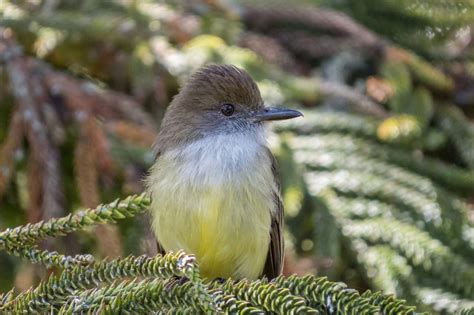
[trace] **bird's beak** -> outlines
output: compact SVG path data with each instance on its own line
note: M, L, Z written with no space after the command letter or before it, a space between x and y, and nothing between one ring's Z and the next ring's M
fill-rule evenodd
M254 114L253 118L256 122L274 120L283 120L290 119L302 116L304 115L300 112L296 110L280 108L272 107L266 107L265 109L261 111Z

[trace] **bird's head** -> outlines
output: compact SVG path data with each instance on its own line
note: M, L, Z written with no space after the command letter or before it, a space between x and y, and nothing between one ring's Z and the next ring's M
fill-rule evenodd
M168 146L195 140L206 136L220 134L230 134L255 130L262 128L264 121L288 119L303 116L300 112L293 110L269 107L265 107L258 88L255 82L246 71L230 65L212 65L200 69L194 74L190 78L181 89L168 108L162 123L161 129L157 144L159 147Z

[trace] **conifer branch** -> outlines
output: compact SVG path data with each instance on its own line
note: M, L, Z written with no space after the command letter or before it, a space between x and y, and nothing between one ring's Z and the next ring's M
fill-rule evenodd
M385 50L385 57L387 60L398 61L402 62L407 65L411 73L416 80L435 90L447 93L452 92L454 88L454 84L453 80L438 69L417 55L409 51L399 47L391 46Z
M461 110L453 106L439 105L437 109L436 119L441 127L454 144L460 156L465 164L472 170L474 170L474 124L465 117L464 116Z
M61 235L96 223L109 222L138 213L149 204L149 198L142 196L135 196L74 215L1 233L4 249L35 262L60 267L65 270L59 275L54 275L34 289L29 290L14 297L12 292L1 297L0 311L17 313L32 312L62 312L66 314L76 312L99 311L111 314L125 307L136 311L171 310L178 312L212 312L219 310L226 312L261 313L261 310L288 313L323 313L328 310L341 309L348 310L375 311L379 306L369 304L354 291L346 289L340 284L331 283L325 279L310 278L313 283L293 276L287 279L281 277L271 283L264 280L252 281L243 280L235 283L230 280L224 283L216 282L209 284L202 282L194 257L180 252L163 256L148 257L144 256L94 262L92 256L82 255L72 257L61 255L55 252L42 251L28 245L40 238ZM184 284L175 278L188 279ZM106 285L98 289L93 288L102 284ZM136 279L123 282L123 278ZM139 283L138 278L146 278Z
M152 257L141 256L137 257L132 256L125 258L110 261L104 260L96 263L87 261L87 264L76 264L65 270L58 276L54 275L34 289L21 294L11 301L3 306L4 310L18 311L25 310L39 312L44 311L50 307L57 307L62 304L73 294L97 286L102 283L110 283L116 280L128 277L144 277L164 279L168 279L174 277L183 277L188 279L193 285L195 289L195 294L204 301L208 298L208 294L204 289L196 262L194 256L186 255L182 252L170 253L163 256L159 255Z
M353 238L361 238L373 244L382 243L389 244L408 258L413 265L428 272L433 276L438 278L450 288L468 298L474 299L474 270L471 265L462 257L453 253L450 249L431 237L425 232L421 231L413 226L401 223L394 220L389 220L381 218L369 219L359 222L354 222L350 225L343 226L343 233L346 237Z
M357 221L348 219L350 213L341 208L334 193L329 190L314 190L310 183L309 190L313 195L321 200L330 210L341 229L344 236L351 240L361 239L370 244L386 244L395 249L410 261L412 265L429 273L443 282L446 286L459 293L469 298L473 298L474 294L474 269L464 257L454 253L451 249L443 244L438 240L433 238L426 232L419 229L413 225L405 223L395 219L388 219L383 217L369 218Z
M464 213L452 208L443 208L437 201L411 189L390 181L381 177L355 172L350 172L341 170L330 172L314 172L306 174L306 178L310 191L314 193L319 192L327 188L332 188L344 195L352 196L356 195L371 199L378 200L393 204L404 212L408 210L414 222L426 228L427 231L435 235L448 244L459 253L466 253L474 255L472 248L472 240L464 231L473 231L474 227L469 224ZM333 209L345 209L346 207L339 202L335 198L331 207ZM452 237L456 234L456 238Z
M28 260L32 263L38 264L42 264L49 268L50 267L55 267L67 269L79 265L88 265L94 263L94 256L87 254L71 256L62 255L55 251L40 250L35 246L22 245L14 244L10 244L5 250L9 253L18 257L23 258Z
M59 314L97 313L108 314L117 314L124 310L133 313L140 313L159 312L170 307L175 308L189 308L199 313L204 313L211 310L199 309L200 301L196 300L197 296L193 289L193 283L189 282L181 284L175 279L171 279L167 281L160 279L145 279L141 281L134 280L115 283L99 288L90 289L69 297L68 301L61 307Z
M379 143L376 132L378 124L376 120L357 115L338 112L328 112L316 110L305 112L305 119L301 121L297 120L277 123L276 131L283 132L290 131L301 135L291 140L291 148L295 150L303 149L310 150L338 151L347 155L358 154L388 162L425 176L452 190L467 193L474 191L474 173L429 157L422 157L409 150Z
M263 309L253 306L251 302L243 299L238 299L235 295L231 294L224 293L222 289L218 288L212 289L210 291L211 296L213 296L216 304L218 308L227 313L232 314L260 314L265 313Z
M471 309L471 312L474 311L474 300L470 299L464 299L458 295L451 292L441 287L426 286L422 284L414 287L414 289L417 299L423 301L423 304L428 305L435 312L446 314L462 314L462 312ZM422 280L418 282L422 283L424 282L421 277L416 277L416 280Z
M278 122L275 126L276 131L285 132L291 131L300 135L312 135L316 133L343 133L346 137L351 136L358 136L371 139L377 139L377 129L379 121L373 118L365 116L352 114L341 112L335 112L318 110L304 111L303 109L304 120L290 120Z
M273 312L281 314L297 314L301 313L308 314L319 314L318 311L306 305L304 298L291 294L289 290L278 286L271 282L270 283L264 280L258 280L254 281L242 280L234 283L232 280L228 280L220 286L223 291L236 296L236 298L248 301L255 306L263 309L268 312ZM214 285L218 284L214 281Z
M8 246L10 248L16 244L19 246L23 244L29 245L47 237L52 237L61 236L84 228L96 224L113 223L117 220L133 216L140 212L144 211L149 205L150 201L148 197L143 194L128 197L122 200L118 199L111 203L101 205L94 209L87 209L74 214L70 214L61 218L54 218L47 221L33 224L29 224L0 232L0 249L4 249Z
M317 278L311 275L303 277L291 276L287 278L280 276L274 280L276 285L289 289L294 295L303 297L310 306L320 309L321 313L337 313L341 312L347 314L378 314L378 309L375 305L370 305L366 298L361 298L356 290L348 289L344 283L334 283L329 281L325 278Z
M369 303L372 305L377 305L380 309L381 314L400 314L405 315L412 314L416 314L416 307L406 305L406 301L397 298L393 295L388 295L381 292L377 292L365 291L361 296L368 299Z

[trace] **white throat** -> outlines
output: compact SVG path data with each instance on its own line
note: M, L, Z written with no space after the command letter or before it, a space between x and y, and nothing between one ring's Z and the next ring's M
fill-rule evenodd
M259 129L240 133L211 135L165 153L164 159L173 161L178 165L177 170L180 174L182 180L187 181L199 181L199 185L219 185L231 181L235 184L240 180L252 174L258 174L261 163L270 163L265 159L266 151L266 144L265 131L263 127Z

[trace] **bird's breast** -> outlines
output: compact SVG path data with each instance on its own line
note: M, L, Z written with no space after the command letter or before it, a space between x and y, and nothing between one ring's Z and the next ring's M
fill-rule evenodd
M176 250L181 249L196 255L205 276L218 277L257 278L262 271L268 248L271 213L274 209L274 193L276 188L271 168L271 160L264 145L245 136L226 136L222 135L199 141L182 148L162 154L150 174L147 185L153 199L151 209L153 214L155 231L159 241L166 250Z

